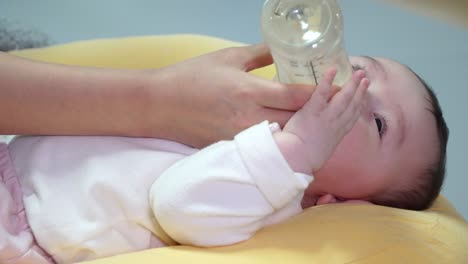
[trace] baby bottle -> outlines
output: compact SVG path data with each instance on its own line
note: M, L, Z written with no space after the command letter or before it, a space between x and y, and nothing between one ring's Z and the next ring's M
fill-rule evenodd
M265 42L269 47L275 63L279 80L284 83L318 84L324 72L334 66L337 70L337 74L334 81L335 85L342 86L351 78L352 68L344 44L343 19L338 0L266 0L263 7L261 17L261 30Z

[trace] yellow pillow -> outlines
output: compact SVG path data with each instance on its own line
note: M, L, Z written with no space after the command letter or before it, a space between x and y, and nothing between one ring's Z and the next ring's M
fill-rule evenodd
M176 263L202 263L206 264L231 263L254 264L265 263L271 264L282 263L463 263L468 263L468 224L442 195L429 210L422 212L410 211L371 205L328 205L311 208L300 215L285 222L259 231L252 239L232 246L213 248L199 248L184 246L178 246L147 250L98 260L86 263L95 264ZM244 44L211 37L192 35L169 35L95 40L78 42L38 49L11 52L17 55L44 61L66 64L103 67L134 68L156 68L166 66L185 59L225 47L240 46ZM274 67L269 67L254 71L254 74L271 79L275 74Z
M163 35L161 36L149 36L81 41L60 45L43 48L14 51L10 53L20 56L43 61L64 64L87 66L137 69L150 68L159 68L185 60L189 58L227 47L243 46L246 44L213 37L197 35ZM273 65L259 70L253 71L253 73L267 78L272 79L276 73Z

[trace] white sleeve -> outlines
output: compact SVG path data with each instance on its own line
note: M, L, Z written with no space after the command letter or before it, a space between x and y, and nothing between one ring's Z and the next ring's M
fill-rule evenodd
M272 136L272 130L279 129L277 125L270 125L265 121L240 133L233 140L216 143L187 158L180 161L164 172L153 184L150 191L150 200L156 219L168 235L181 244L201 246L216 246L232 244L248 239L258 230L264 226L278 222L297 214L301 211L300 203L304 191L312 180L312 176L293 172L279 150Z

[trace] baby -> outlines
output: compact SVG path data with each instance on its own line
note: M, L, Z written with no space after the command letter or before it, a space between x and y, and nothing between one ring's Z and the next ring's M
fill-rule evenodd
M408 68L396 62L384 58L357 57L352 59L355 69L352 79L338 93L331 84L336 73L333 69L326 73L309 100L288 122L282 130L276 123L263 122L239 133L233 140L219 142L200 150L167 140L117 137L19 137L8 145L0 144L0 263L69 263L175 244L206 246L227 245L249 239L261 228L285 220L311 206L356 201L416 210L427 209L437 196L443 183L448 131L436 97L424 82Z

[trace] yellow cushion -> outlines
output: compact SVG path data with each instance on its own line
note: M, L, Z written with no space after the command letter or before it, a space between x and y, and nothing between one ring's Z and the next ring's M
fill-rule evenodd
M232 263L253 264L266 263L270 264L283 263L451 263L468 263L468 224L442 195L431 209L423 212L419 212L369 205L327 205L308 209L302 214L283 223L260 230L252 239L232 246L213 248L197 248L185 246L168 247L127 254L89 262L93 264L176 263L184 264L191 263ZM189 35L170 35L84 41L45 48L11 52L21 56L51 62L90 66L128 68L153 68L162 67L201 54L226 47L244 45L240 43L205 36ZM272 66L253 72L258 75L270 79L276 74Z
M445 199L440 198L434 208L427 212L418 212L368 205L331 205L321 206L306 210L303 214L278 225L269 227L260 231L250 240L232 246L206 249L181 246L155 249L94 261L89 264L171 263L176 264L198 263L269 264L300 263L354 263L358 264L373 263L468 263L467 248L468 243L467 224L451 207Z
M42 48L9 52L15 55L48 62L75 65L101 67L124 68L138 69L147 68L160 68L199 55L224 48L239 46L243 46L246 44L207 36L195 35L165 35L161 36L152 36L134 37L114 39L103 39L82 41ZM273 66L269 66L259 70L253 71L253 73L271 79L275 76L275 70Z

